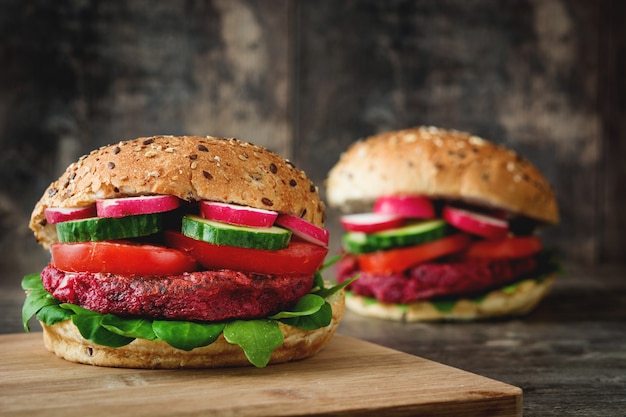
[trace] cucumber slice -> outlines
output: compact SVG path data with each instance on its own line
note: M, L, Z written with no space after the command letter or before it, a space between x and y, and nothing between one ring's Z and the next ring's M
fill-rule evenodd
M160 214L145 214L118 218L99 218L95 217L58 223L56 225L57 233L59 241L63 243L109 240L138 237L150 235L161 231L162 227L162 220Z
M233 246L247 248L271 250L277 250L286 248L289 244L292 233L288 230L275 226L269 227L251 227L239 226L205 219L198 216L189 215L183 217L182 224L182 234L193 239L200 240L216 245L223 246Z
M344 234L343 241L344 249L351 253L366 253L389 249L396 247L401 247L415 245L439 239L445 236L447 231L447 225L445 221L441 220L431 220L411 224L399 228L391 229L380 232L369 234L361 232L351 232Z

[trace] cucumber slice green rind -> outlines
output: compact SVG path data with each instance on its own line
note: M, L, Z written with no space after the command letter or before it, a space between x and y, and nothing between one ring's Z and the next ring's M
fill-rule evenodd
M430 220L371 234L359 232L349 232L344 235L343 240L344 249L351 253L367 253L399 247L410 246L425 243L442 238L447 234L447 226L445 221L441 220Z
M147 236L161 231L162 227L162 217L158 214L145 214L122 217L120 218L99 218L95 217L59 223L56 224L58 239L62 243L109 240Z
M196 216L184 216L182 223L182 234L193 239L205 241L209 243L221 246L233 246L246 248L272 250L279 250L288 247L292 234L289 230L274 226L267 228L263 228L238 226L206 219Z

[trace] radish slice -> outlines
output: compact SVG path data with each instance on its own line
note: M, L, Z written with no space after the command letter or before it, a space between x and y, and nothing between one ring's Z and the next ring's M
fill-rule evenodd
M490 240L498 240L506 237L509 229L506 221L498 218L462 209L446 206L443 210L443 217L446 222L457 228L472 234L477 235Z
M224 203L208 201L201 201L200 206L201 215L206 219L213 220L236 225L254 227L263 227L268 228L272 226L278 216L278 212L263 209Z
M371 213L360 213L356 214L345 215L340 217L340 222L345 230L352 232L374 233L380 231L399 227L404 223L404 219L400 216L391 214Z
M434 206L428 198L421 196L387 196L379 198L376 202L373 209L374 213L391 214L397 215L409 218L435 218L435 213Z
M280 214L276 220L276 224L292 231L293 234L309 242L322 246L327 247L329 243L329 233L327 229L321 228L306 221L296 216L285 214Z
M86 207L62 208L54 207L45 209L44 212L46 220L49 224L54 224L68 221L88 218L96 216L96 205L91 205Z
M156 213L168 211L175 209L180 205L180 201L177 197L170 195L157 195L153 196L143 196L123 198L96 200L97 217L107 217L118 218L133 215Z

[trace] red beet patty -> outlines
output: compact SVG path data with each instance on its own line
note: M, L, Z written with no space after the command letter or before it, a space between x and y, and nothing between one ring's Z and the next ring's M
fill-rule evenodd
M350 285L349 289L358 295L376 298L380 301L392 303L405 303L438 297L465 294L485 290L503 285L533 271L537 266L537 260L533 257L495 260L479 259L463 262L443 263L429 263L416 266L402 273L390 274L379 274L363 272L358 270L358 264L353 257L347 256L337 265L338 281L342 282L358 274L359 278Z
M248 319L265 317L290 308L313 287L314 276L272 275L245 273L228 270L195 272L174 276L123 276L106 273L65 272L50 265L42 271L41 276L44 288L60 301L75 304L90 310L102 313L110 313L122 316L138 316L164 319L210 321L218 321L230 319Z

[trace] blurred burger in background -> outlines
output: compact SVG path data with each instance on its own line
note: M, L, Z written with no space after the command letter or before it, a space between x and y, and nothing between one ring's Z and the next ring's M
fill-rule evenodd
M330 171L327 180L327 203L343 212L340 220L345 232L342 239L343 256L336 266L337 281L342 282L358 275L358 279L350 284L346 304L348 308L362 315L402 321L466 320L528 314L539 302L553 285L558 267L550 253L545 250L537 231L544 226L557 224L559 220L558 206L552 188L542 174L530 163L515 152L468 133L429 127L421 127L379 134L353 143Z

